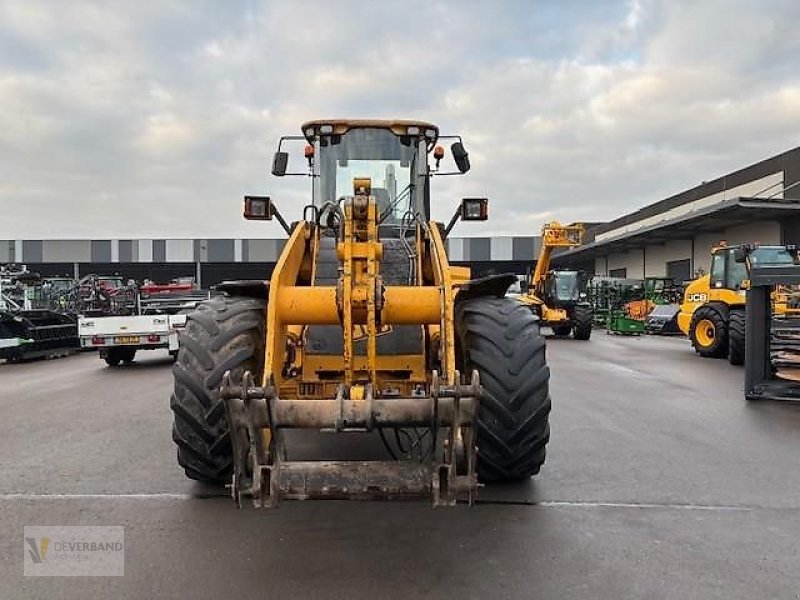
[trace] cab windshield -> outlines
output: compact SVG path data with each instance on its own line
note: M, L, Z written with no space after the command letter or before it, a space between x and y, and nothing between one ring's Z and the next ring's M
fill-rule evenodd
M771 265L794 264L796 260L794 254L789 251L784 247L766 247L762 246L755 249L750 255L750 263L753 265Z
M579 298L580 287L579 274L575 271L556 271L552 279L552 286L551 293L554 299L561 302L577 301Z
M318 205L328 202L338 202L341 198L354 195L353 184L355 178L370 178L372 194L376 199L378 210L384 225L399 225L404 218L411 219L416 201L414 174L416 170L419 150L415 138L402 138L385 129L371 128L351 129L339 138L337 143L317 144L316 152L317 156L319 194Z

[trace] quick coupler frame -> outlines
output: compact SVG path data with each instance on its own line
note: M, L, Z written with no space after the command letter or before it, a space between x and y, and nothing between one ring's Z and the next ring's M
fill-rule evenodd
M281 499L392 499L408 497L431 496L434 506L454 506L459 499L472 504L478 485L476 471L476 423L482 390L477 371L473 371L470 384L443 385L437 373L433 373L429 394L410 397L374 397L371 385L365 385L363 399L350 399L348 390L341 384L335 399L280 399L273 386L256 386L252 372L246 371L240 385L232 385L229 372L224 375L220 393L225 404L229 422L233 452L232 499L241 507L242 497L250 497L255 508L276 507ZM429 427L434 446L428 460L370 461L285 461L282 432L286 429L307 429L368 432L381 427ZM460 381L460 375L456 372L454 381ZM437 444L441 432L443 441Z

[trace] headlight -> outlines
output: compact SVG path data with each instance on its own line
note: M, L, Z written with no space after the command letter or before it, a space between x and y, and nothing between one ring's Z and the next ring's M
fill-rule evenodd
M484 198L462 198L461 215L462 220L467 221L485 221L488 217L488 199Z
M248 220L272 220L273 210L270 197L266 196L245 196L244 201L244 218Z

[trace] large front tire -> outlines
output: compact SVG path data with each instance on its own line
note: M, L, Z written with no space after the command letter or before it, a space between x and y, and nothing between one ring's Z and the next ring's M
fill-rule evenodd
M744 364L745 360L745 312L742 310L732 310L729 315L728 328L728 359L730 364L739 366Z
M265 313L263 301L248 298L220 297L201 302L195 311L188 315L186 326L180 334L177 360L173 367L174 389L170 402L174 417L172 437L177 445L178 462L189 478L213 484L228 483L232 470L232 452L229 429L223 402L218 394L224 372L230 371L232 384L239 384L245 370L251 371L257 380L262 370L264 350Z
M467 373L478 370L484 391L478 416L477 437L478 453L477 472L482 482L524 479L536 474L545 460L546 447L550 432L548 418L551 406L549 391L550 372L545 358L545 341L540 333L538 320L525 305L508 298L481 297L457 303L456 308L456 329L462 369Z
M574 339L584 341L589 340L591 336L594 317L592 306L583 305L579 305L574 308L572 317L574 322L573 335Z
M706 305L696 309L692 317L689 334L694 349L703 357L722 358L726 356L728 351L728 334L726 321L718 310Z

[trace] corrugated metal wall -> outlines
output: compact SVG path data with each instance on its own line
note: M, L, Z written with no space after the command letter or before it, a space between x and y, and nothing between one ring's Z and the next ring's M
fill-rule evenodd
M272 263L277 261L286 239L177 239L97 240L0 240L0 262L38 263L94 263L98 264L137 263L143 264L206 263L235 264L240 263ZM538 248L538 237L509 237L491 238L454 238L447 240L448 251L452 262L469 261L528 261L533 259Z
M285 243L285 239L107 239L103 240L0 240L0 263L15 262L24 264L46 276L65 276L95 274L117 274L127 279L167 282L178 277L199 277L204 288L228 279L265 279L269 277ZM530 237L501 237L497 238L453 238L446 241L451 262L473 267L475 277L492 273L514 272L522 275L530 268L539 245L539 239Z

